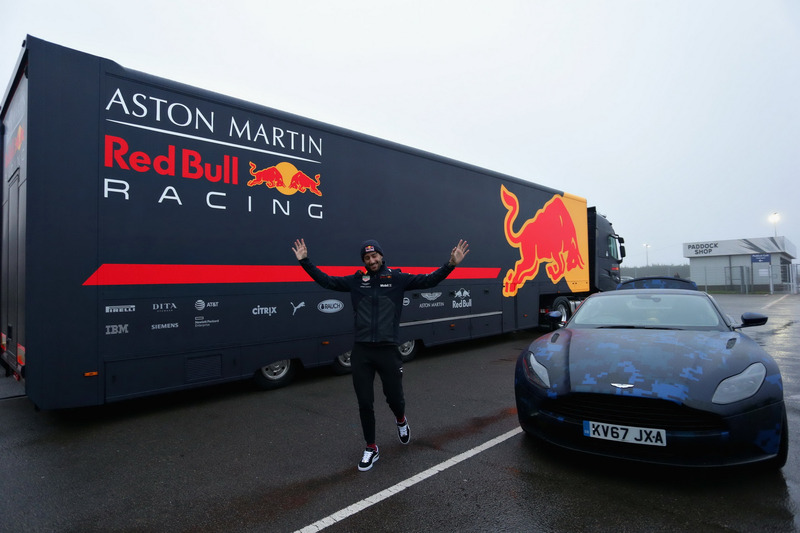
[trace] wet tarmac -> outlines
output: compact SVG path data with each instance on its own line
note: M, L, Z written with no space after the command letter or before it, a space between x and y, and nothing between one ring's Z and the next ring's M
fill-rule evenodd
M800 531L800 522L800 358L800 296L768 296L720 296L716 298L731 316L754 310L771 316L767 325L745 330L775 357L783 373L790 428L790 457L782 471L765 472L758 469L691 470L649 468L622 462L603 461L547 448L518 432L513 391L513 370L517 355L539 332L528 332L427 350L405 367L405 384L412 441L407 447L398 442L391 414L376 388L380 459L368 473L355 468L363 448L354 396L349 378L322 370L304 373L293 386L265 393L244 382L92 408L53 412L36 411L13 378L0 379L0 486L0 531L177 531L232 532L318 530L322 520L326 531L566 531Z

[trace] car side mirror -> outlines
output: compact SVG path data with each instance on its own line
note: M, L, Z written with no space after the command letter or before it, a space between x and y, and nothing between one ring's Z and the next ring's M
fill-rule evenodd
M767 323L768 317L764 315L757 313L747 312L741 315L741 327L748 327L759 326L763 325Z
M560 326L562 322L563 316L561 311L550 311L546 316L547 322L554 328Z

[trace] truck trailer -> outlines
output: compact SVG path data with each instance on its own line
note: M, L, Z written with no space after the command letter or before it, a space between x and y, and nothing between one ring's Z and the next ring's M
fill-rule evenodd
M544 312L560 309L565 316L587 294L616 287L624 249L610 222L579 196L355 132L122 67L115 62L28 36L2 102L2 283L0 287L0 345L5 373L24 382L26 396L41 410L95 405L248 378L267 389L287 384L297 368L331 365L340 373L348 372L353 322L349 295L322 290L303 272L290 248L296 237L306 239L312 260L330 275L351 275L364 268L357 251L362 240L377 239L385 250L387 266L411 273L428 273L444 263L460 237L471 243L469 258L435 289L407 292L401 327L403 357L410 359L419 348L537 327Z

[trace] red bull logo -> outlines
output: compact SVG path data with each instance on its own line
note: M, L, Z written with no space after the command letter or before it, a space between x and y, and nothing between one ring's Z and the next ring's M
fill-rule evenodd
M291 195L298 192L302 193L309 192L321 197L322 193L319 188L320 184L320 176L318 173L313 179L303 172L298 170L293 164L286 162L282 162L270 167L261 170L257 170L257 165L250 161L250 173L253 179L249 180L247 184L250 188L260 185L265 185L269 188L274 188L285 195Z
M515 296L527 281L534 279L538 274L541 265L546 264L545 272L554 285L565 277L573 292L588 290L588 274L584 259L588 252L586 213L586 201L570 195L555 195L539 209L533 218L527 220L517 232L513 228L520 210L519 200L516 196L501 185L501 200L508 211L504 220L504 233L509 244L520 250L520 258L512 269L508 271L504 280L503 295L508 297ZM575 220L579 225L578 232Z

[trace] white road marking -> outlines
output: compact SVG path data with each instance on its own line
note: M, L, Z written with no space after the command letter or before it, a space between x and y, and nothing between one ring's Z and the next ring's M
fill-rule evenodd
M316 522L305 527L295 533L314 533L349 517L420 482L441 472L494 446L522 432L522 429L518 427L485 443L443 462L374 495L353 504Z
M777 304L788 296L788 294L786 294L776 300L774 300L771 302L762 307L762 309L767 309L773 305Z

